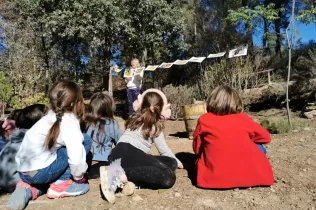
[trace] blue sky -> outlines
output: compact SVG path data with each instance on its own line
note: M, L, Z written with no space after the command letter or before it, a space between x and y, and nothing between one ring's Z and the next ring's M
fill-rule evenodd
M295 40L297 40L299 39L301 43L307 43L312 40L316 41L316 23L311 23L307 25L302 23L298 21L296 21L295 24L295 30L297 30L297 33L295 33ZM254 44L258 46L262 46L262 33L260 30L262 29L259 29L260 33L256 33L255 31L253 38ZM283 32L285 37L285 31L282 31L282 34ZM291 29L290 32L291 34Z
M306 26L306 25L299 22L297 24L296 22L296 27L297 27L300 34L302 40L301 41L305 43L310 41L311 40L315 40L316 42L316 23L313 23Z

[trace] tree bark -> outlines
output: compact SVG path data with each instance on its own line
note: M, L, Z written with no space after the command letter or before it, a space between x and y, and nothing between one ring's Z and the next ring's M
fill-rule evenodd
M282 44L281 27L281 23L282 13L280 10L278 13L279 17L280 18L274 21L275 25L275 31L277 39L276 40L275 50L276 56L278 56L280 58L282 57L281 50ZM275 1L275 9L280 9L282 5L281 6L281 1Z

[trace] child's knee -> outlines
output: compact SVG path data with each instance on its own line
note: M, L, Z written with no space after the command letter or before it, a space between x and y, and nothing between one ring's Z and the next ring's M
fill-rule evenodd
M172 185L174 185L176 181L176 177L174 173L175 172L172 172L167 175L168 176L162 177L163 182L162 180L162 184L161 188L164 189L168 189L172 187L174 186Z

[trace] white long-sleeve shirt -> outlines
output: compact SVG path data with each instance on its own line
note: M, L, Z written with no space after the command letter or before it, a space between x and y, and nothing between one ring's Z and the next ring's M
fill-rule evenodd
M45 142L46 138L50 129L56 120L56 114L51 110L30 129L26 133L20 148L16 156L17 168L18 172L27 172L42 169L47 167L55 161L57 156L56 151L63 146L65 146L67 150L69 166L74 179L78 180L82 178L88 167L86 163L86 153L83 144L83 135L80 129L79 121L75 115L71 113L65 113L60 124L60 130L55 147L50 150L46 149Z

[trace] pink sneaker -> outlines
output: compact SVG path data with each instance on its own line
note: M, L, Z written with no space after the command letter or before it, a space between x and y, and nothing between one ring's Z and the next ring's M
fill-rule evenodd
M87 193L89 190L89 185L88 183L84 183L80 184L76 183L71 180L66 180L59 184L54 183L52 184L51 185L47 192L47 197L52 199L56 198L69 197L78 196Z

